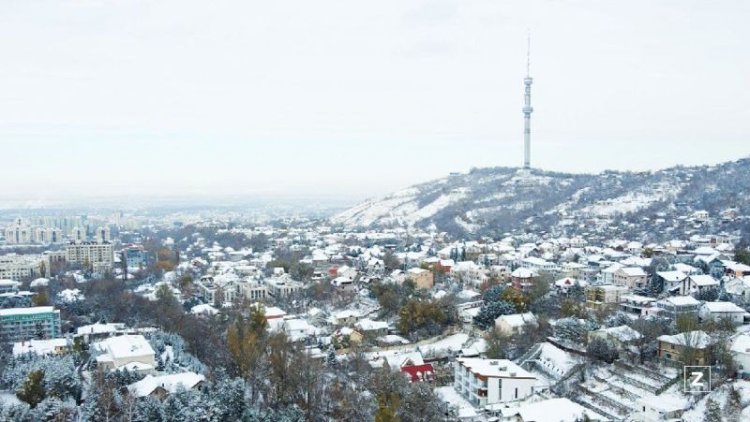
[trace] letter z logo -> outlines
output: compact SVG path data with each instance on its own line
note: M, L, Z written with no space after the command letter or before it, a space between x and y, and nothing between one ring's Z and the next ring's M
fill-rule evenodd
M684 387L685 392L709 392L711 389L711 371L709 366L686 366L684 369Z

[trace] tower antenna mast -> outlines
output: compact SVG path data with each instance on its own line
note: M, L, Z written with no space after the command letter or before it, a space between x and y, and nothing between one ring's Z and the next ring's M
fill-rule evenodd
M530 170L530 136L531 130L530 126L531 116L533 109L531 105L531 87L533 80L530 74L530 33L527 34L527 73L524 79L525 91L523 112L524 116L524 170Z

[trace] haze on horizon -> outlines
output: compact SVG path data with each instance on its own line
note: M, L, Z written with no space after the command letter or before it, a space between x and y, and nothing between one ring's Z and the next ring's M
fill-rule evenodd
M711 164L749 156L750 92L742 90L750 70L747 42L750 37L750 3L739 1L602 2L593 0L561 1L346 1L210 2L176 0L115 2L87 1L0 2L0 37L11 42L0 43L0 143L2 155L0 198L32 198L223 195L371 197L472 167L522 165L522 112L527 27L532 31L533 116L532 121L532 167L574 172L657 169L677 165Z

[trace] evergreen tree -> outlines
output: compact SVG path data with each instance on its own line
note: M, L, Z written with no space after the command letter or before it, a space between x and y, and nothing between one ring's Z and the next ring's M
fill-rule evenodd
M37 370L30 372L20 391L16 393L18 399L27 403L33 410L46 396L46 392L44 386L44 378L45 374L43 370Z

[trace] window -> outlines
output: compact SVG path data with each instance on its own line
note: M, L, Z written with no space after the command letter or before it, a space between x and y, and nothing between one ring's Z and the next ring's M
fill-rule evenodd
M518 388L515 388L515 397L517 400L518 396Z

